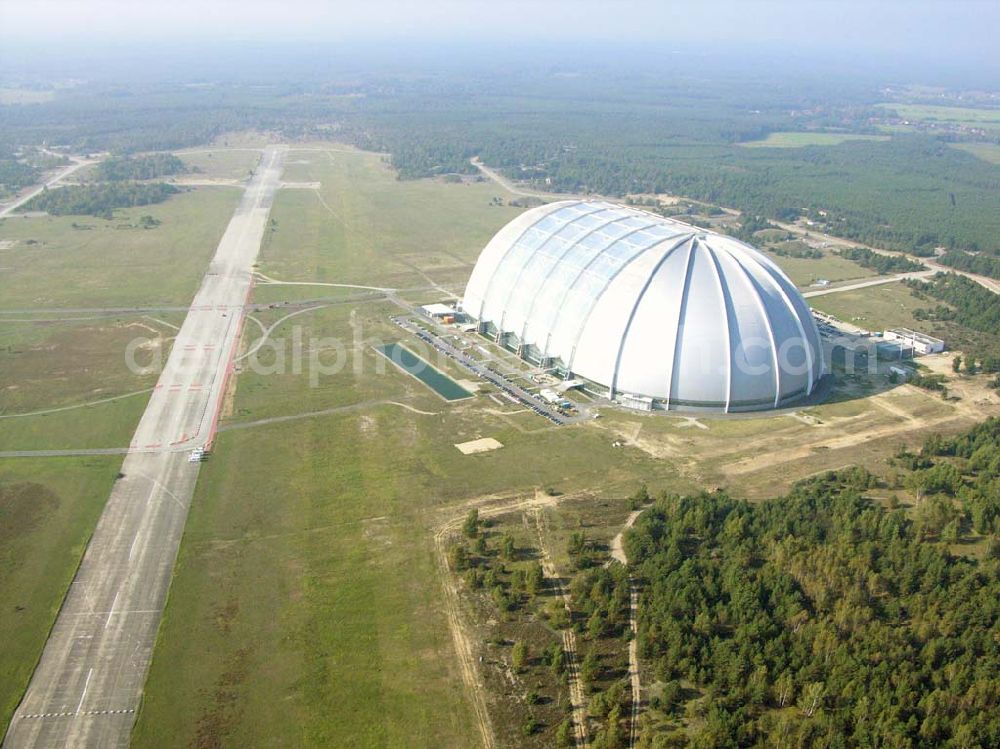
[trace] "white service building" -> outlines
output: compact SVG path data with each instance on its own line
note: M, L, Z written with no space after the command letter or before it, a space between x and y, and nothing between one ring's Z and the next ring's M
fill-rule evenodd
M942 352L945 348L945 341L907 328L898 328L884 331L883 336L885 340L897 342L912 349L914 353L923 355Z

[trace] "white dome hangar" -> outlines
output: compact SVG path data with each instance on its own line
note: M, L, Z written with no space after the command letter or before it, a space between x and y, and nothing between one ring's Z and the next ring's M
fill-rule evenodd
M601 201L561 201L529 210L500 230L481 253L466 288L462 308L478 322L479 330L531 361L589 381L595 389L634 407L728 412L770 409L810 396L823 373L822 347L807 304L785 274L762 253L735 239L632 208Z

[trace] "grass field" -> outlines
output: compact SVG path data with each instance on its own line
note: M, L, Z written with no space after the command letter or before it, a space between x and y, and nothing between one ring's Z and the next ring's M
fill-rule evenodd
M133 356L135 364L144 366L166 358L175 330L162 322L139 316L117 318L109 317L77 322L32 323L0 319L0 382L4 383L0 393L0 416L59 408L117 396L154 386L156 374L139 374L130 370L126 357L130 344L143 346ZM168 316L178 319L181 315L174 313Z
M382 296L379 292L353 288L316 285L312 284L299 285L258 283L255 287L253 300L255 304L273 304L278 308L286 302L296 302L313 301L317 303L342 303L354 300L359 302Z
M334 282L399 287L428 286L430 276L436 283L462 287L479 252L493 234L522 210L488 205L493 196L510 197L492 183L450 184L430 180L398 181L379 154L318 148L314 150L290 150L284 177L285 181L322 182L321 190L284 190L273 209L274 230L265 241L260 264L261 272L280 280Z
M223 179L232 179L243 180L247 179L251 170L255 168L260 159L260 151L252 148L220 148L216 149L195 149L188 151L183 150L174 152L194 173L187 176Z
M145 408L149 396L149 392L137 392L137 394L112 401L52 413L0 419L0 451L112 448L127 447Z
M887 140L888 136L841 133L807 132L771 132L765 139L740 143L741 146L752 148L760 147L781 148L798 148L808 146L832 146L849 141L862 140Z
M0 460L0 642L0 734L4 731L30 677L89 537L107 497L121 458L112 457Z
M887 283L880 285L814 297L808 300L811 307L863 328L875 331L895 327L908 327L925 330L929 325L918 320L912 315L915 309L928 306L927 302L917 299L906 286L900 283Z
M892 103L879 106L894 110L900 117L911 120L923 120L962 123L991 124L1000 126L1000 109L990 109L955 107L932 105L917 105Z
M0 220L0 304L0 310L53 308L182 305L189 303L241 195L237 190L209 188L194 190L173 197L164 203L117 211L115 220L76 216L54 217L16 217ZM132 227L141 215L151 215L163 223L151 231Z
M1000 165L1000 145L993 143L954 143L953 147L967 152L983 160L996 165Z
M864 268L856 263L828 250L822 258L815 259L809 258L800 258L778 255L772 252L767 252L768 256L782 268L796 286L804 289L819 279L826 279L832 282L865 278L873 275L872 271Z
M33 104L45 102L52 100L55 95L55 91L8 87L0 87L0 105L23 104Z

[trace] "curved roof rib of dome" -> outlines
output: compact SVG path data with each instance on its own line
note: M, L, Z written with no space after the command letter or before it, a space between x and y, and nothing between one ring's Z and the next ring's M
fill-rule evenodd
M807 304L783 272L763 254L738 240L636 209L600 201L562 201L527 211L498 232L481 254L465 291L464 311L546 358L558 359L567 370L609 388L610 392L650 396L666 407L690 406L729 411L774 407L811 393L823 370L820 341Z

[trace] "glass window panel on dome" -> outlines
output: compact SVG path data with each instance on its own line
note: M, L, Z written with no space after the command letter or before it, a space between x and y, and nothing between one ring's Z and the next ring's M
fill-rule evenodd
M537 254L543 254L545 258L525 269L524 277L513 293L530 300L529 307L537 304L536 296L540 293L550 296L569 285L579 272L579 267L576 261L580 244L576 241L568 241L558 237L556 242L547 243Z
M581 227L586 231L592 230L598 227L604 223L604 221L600 216L600 212L595 213L585 214L575 219L573 223Z
M550 355L561 357L565 361L570 362L573 354L573 349L577 343L578 335L596 300L573 297L558 314L550 336Z
M639 217L628 217L609 225L603 230L594 235L602 250L607 250L615 243L628 236L640 229L648 223Z
M509 291L521 269L531 258L535 252L551 235L552 231L543 231L537 228L532 228L516 242L501 260L486 292L490 298L505 297Z
M578 291L586 296L591 297L601 291L608 281L624 264L643 252L645 247L631 244L625 240L619 240L596 256L580 276L574 286Z
M618 242L600 257L592 266L591 270L593 274L608 281L625 265L640 254L666 241L666 237L658 236L651 232L640 232Z
M498 316L502 314L508 298L521 275L521 271L540 247L571 222L585 217L586 213L573 206L548 215L524 233L501 260L487 290L487 304L484 308L484 316ZM604 210L599 206L592 206L589 211Z
M587 308L596 301L596 295L605 286L605 279L601 276L596 276L589 267L579 277L567 296L566 304L573 307L576 311ZM568 308L565 315L566 319L572 319L573 314Z
M508 310L516 310L523 314L527 314L539 289L552 269L557 266L562 255L571 244L558 236L554 236L536 252L525 265L519 277L515 281L507 305ZM524 321L519 317L509 317L509 324L513 325L519 329Z
M618 221L613 224L609 224L606 228L595 235L605 249L623 237L627 236L643 226L644 222L639 219L629 217Z
M581 276L576 285L582 292L588 295L595 295L600 293L611 278L626 264L648 248L644 246L636 246L622 242L618 242L595 259Z
M621 236L629 231L618 224L613 224L584 238L579 244L579 253L587 257L588 261L605 251Z
M553 270L574 247L580 238L592 230L590 226L600 226L608 220L609 211L601 210L597 213L580 217L576 220L557 229L542 242L524 265L519 278L515 280L514 287L511 291L512 307L516 298L518 304L528 307L539 288Z
M532 337L547 336L559 311L563 305L570 285L577 277L582 268L576 261L571 262L564 258L552 272L539 292L534 304L528 330L533 331L533 336L525 336Z
M579 241L574 249L574 254L579 257L585 257L589 259L599 253L607 245L607 240L595 234L591 234Z
M635 245L624 241L620 241L596 258L588 270L591 275L607 280L623 266L628 261L646 249L646 245Z

